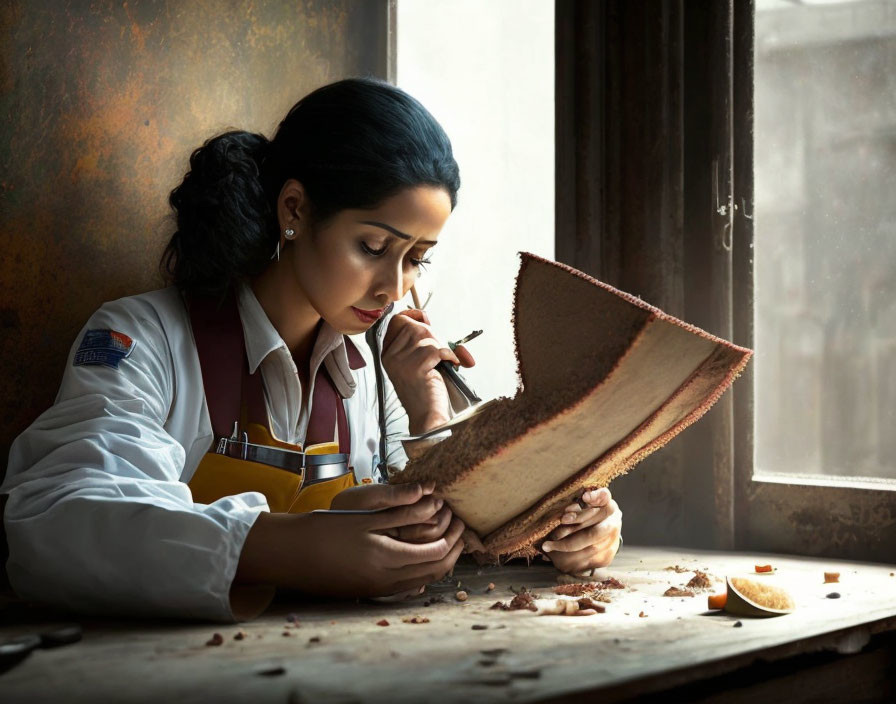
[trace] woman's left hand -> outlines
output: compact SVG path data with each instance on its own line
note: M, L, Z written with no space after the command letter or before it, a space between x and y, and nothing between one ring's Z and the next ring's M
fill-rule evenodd
M559 526L550 534L549 539L542 544L542 549L560 571L571 574L578 574L610 564L619 548L621 531L622 513L608 489L602 488L586 492L581 496L586 508L577 503L573 503L566 507Z
M454 351L442 345L432 332L427 314L423 310L411 309L395 315L390 321L383 343L382 362L400 400L408 414L410 434L419 434L448 421L450 417L450 402L444 380L435 367L442 360L469 368L476 363L464 346L458 346Z

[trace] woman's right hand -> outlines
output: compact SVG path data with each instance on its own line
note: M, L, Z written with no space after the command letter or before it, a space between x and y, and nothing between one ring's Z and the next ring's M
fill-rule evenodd
M452 517L440 537L426 542L411 542L398 536L415 526L441 524L442 504L418 484L395 485L377 497L383 510L368 514L311 513L307 514L261 514L244 542L235 581L241 583L263 583L292 588L319 595L344 597L385 596L412 591L441 578L452 569L464 546L461 536L465 525L456 517Z
M362 484L342 491L333 498L331 509L342 510L376 510L401 505L417 496L417 484ZM389 530L387 534L406 542L417 543L432 542L444 535L453 517L450 507L440 499L436 499L436 513L424 522L412 525L405 525ZM421 485L424 498L434 492L434 482L429 481Z

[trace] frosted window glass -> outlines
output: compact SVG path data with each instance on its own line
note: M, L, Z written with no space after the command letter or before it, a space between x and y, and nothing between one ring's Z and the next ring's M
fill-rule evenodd
M758 0L756 18L755 83L755 363L756 472L786 472L857 477L896 477L896 3L875 1L798 3Z

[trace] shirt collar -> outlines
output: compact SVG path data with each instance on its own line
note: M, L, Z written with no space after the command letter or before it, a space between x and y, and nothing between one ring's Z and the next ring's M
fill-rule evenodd
M321 322L311 356L311 372L315 373L322 362L325 366L337 390L343 398L350 398L354 393L356 384L352 370L366 366L364 359L351 340L341 334L324 321ZM250 373L254 374L265 358L276 349L282 348L289 354L288 348L269 319L250 286L241 283L238 292L238 306L243 328Z
M238 288L238 304L239 312L242 323L250 373L254 374L262 362L271 352L280 347L286 346L276 329L270 321L249 285L241 284Z

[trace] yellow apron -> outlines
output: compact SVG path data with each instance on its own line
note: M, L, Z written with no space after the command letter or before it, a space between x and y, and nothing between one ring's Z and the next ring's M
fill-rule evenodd
M348 461L347 449L350 445L347 422L340 398L335 398L338 422L340 442L320 442L310 446L303 452L307 456L325 455L342 457L345 471L334 477L332 464L326 477L315 476L316 467L311 463L313 457L301 466L288 469L219 452L227 435L222 431L233 423L237 414L240 421L229 437L237 443L247 442L267 450L274 448L302 454L302 447L277 440L259 419L267 417L259 370L249 375L242 329L235 298L232 293L219 305L209 299L190 299L189 309L202 371L207 403L215 432L215 444L203 458L189 483L194 501L207 504L224 497L254 491L264 494L272 512L300 513L329 508L335 494L358 484ZM326 386L319 373L317 384L321 384L321 393L336 394L335 389ZM316 410L312 403L312 422ZM323 397L332 407L335 402ZM320 396L316 390L315 402Z
M272 512L293 513L303 513L318 509L329 509L334 496L342 490L358 484L350 468L341 476L305 485L305 478L307 471L295 472L252 461L210 452L204 456L189 484L194 500L199 503L210 503L225 496L254 491L264 494ZM249 442L260 445L267 445L302 452L301 446L290 445L278 441L271 436L267 428L255 423L246 426ZM310 446L307 454L327 454L338 453L338 447L335 443Z

